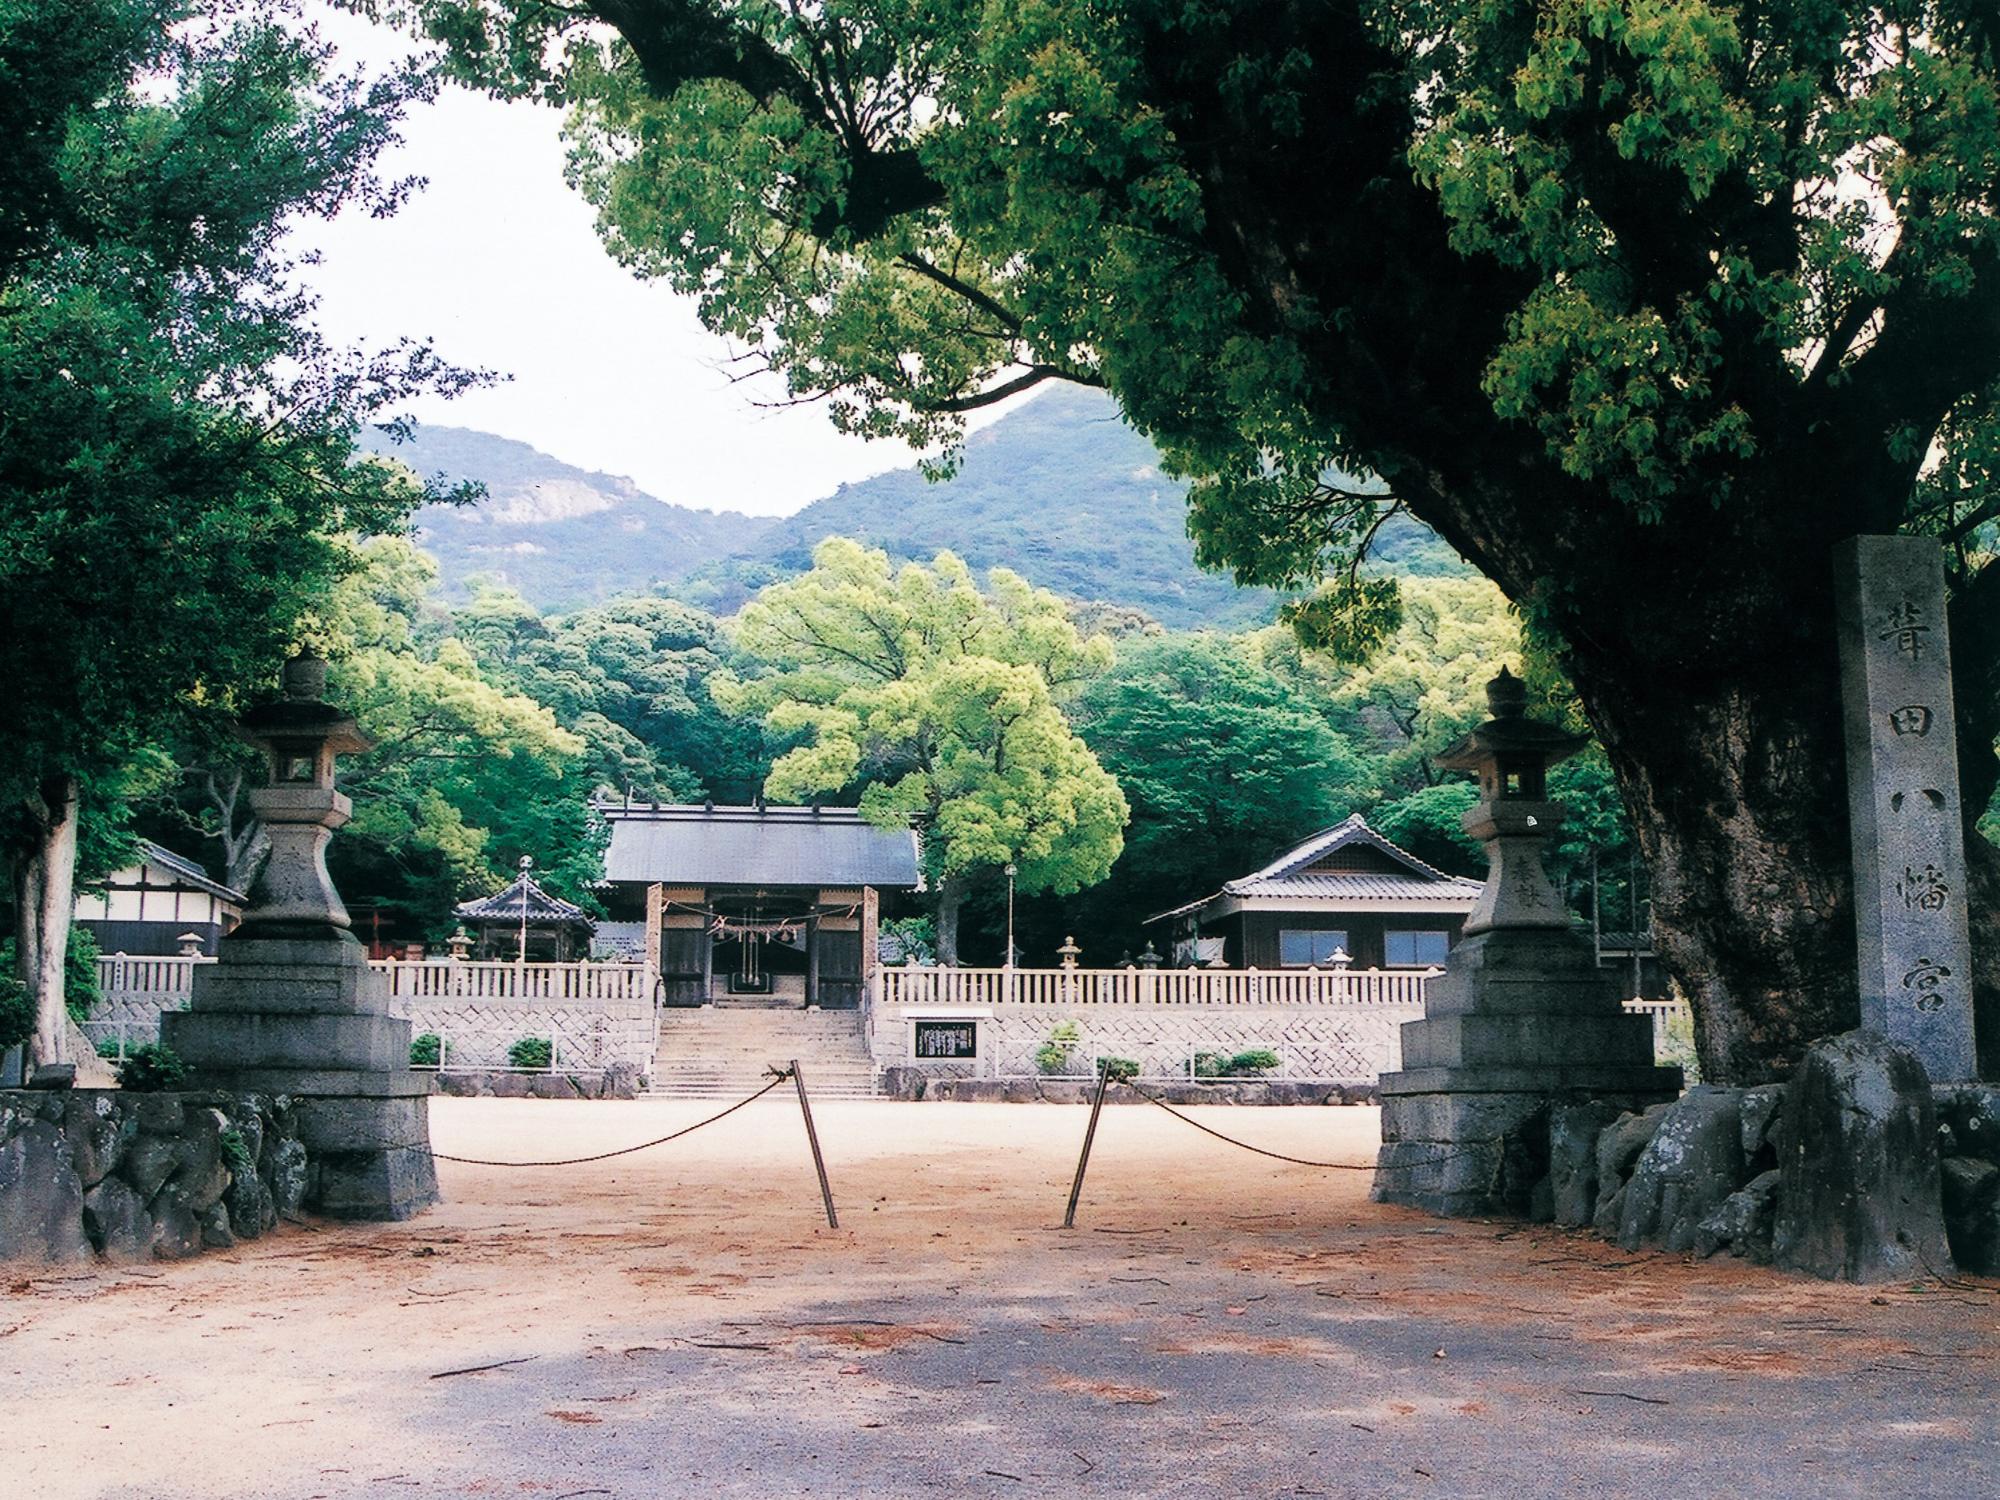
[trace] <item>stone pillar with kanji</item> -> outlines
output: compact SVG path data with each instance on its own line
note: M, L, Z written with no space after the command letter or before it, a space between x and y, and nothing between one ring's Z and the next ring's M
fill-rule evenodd
M196 969L189 1009L162 1017L162 1040L189 1066L196 1086L285 1095L295 1099L312 1177L305 1206L331 1218L398 1221L439 1200L429 1145L428 1100L433 1078L409 1067L410 1021L393 1015L386 977L372 969L326 868L326 846L351 814L351 801L334 787L334 757L370 747L351 716L322 700L327 664L303 655L285 667L283 698L243 714L238 733L267 756L267 784L249 795L272 846L240 925L220 942L217 963Z
M1504 669L1486 688L1491 718L1438 759L1442 766L1476 773L1481 799L1464 814L1463 827L1488 850L1487 882L1444 969L1426 988L1424 1018L1402 1026L1402 1070L1380 1078L1383 1140L1372 1194L1378 1201L1414 1205L1446 1216L1528 1212L1546 1170L1547 1114L1556 1105L1594 1101L1635 1109L1679 1095L1681 1070L1653 1064L1651 1020L1622 1011L1610 973L1600 968L1542 865L1542 846L1564 822L1565 809L1546 795L1546 769L1582 748L1587 739L1527 717L1525 686Z

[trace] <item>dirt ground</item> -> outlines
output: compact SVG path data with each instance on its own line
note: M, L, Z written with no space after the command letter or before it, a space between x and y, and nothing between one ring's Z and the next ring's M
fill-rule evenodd
M441 1164L446 1205L402 1226L306 1226L188 1263L34 1275L10 1266L0 1316L5 1493L24 1497L815 1496L1936 1495L2000 1495L2000 1285L1827 1287L1732 1262L1624 1254L1589 1237L1534 1226L1444 1221L1366 1203L1367 1174L1291 1167L1221 1145L1146 1105L1106 1110L1076 1230L1058 1228L1086 1112L1065 1107L827 1102L817 1110L842 1224L825 1227L795 1101L779 1093L682 1142L596 1165L535 1171ZM518 1159L571 1156L633 1144L709 1114L715 1105L438 1099L432 1117L439 1152ZM1372 1109L1205 1109L1203 1120L1278 1151L1367 1162L1378 1126Z

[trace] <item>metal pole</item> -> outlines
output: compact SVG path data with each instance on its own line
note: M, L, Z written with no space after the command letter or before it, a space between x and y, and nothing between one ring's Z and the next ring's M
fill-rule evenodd
M1092 1108L1067 1207L1063 1227L1068 1230L1074 1227L1074 1220L1101 1110L1110 1080L1110 1070L1100 1059L1098 1087L1093 1100Z
M809 1103L806 1087L798 1060L792 1059L789 1065L800 1103L809 1143L817 1173L826 1213L830 1229L839 1227L828 1176Z

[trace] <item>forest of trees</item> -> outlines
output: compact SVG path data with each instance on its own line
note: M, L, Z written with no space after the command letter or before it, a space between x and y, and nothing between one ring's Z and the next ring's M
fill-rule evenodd
M441 594L431 559L394 535L357 544L354 570L316 611L312 641L334 660L329 695L355 712L377 744L341 769L357 810L330 859L348 902L381 915L399 936L435 941L450 930L453 903L502 886L525 853L550 889L592 908L603 835L590 801L821 800L915 821L927 831L928 898L947 955L997 963L1004 943L1004 865L1016 864L1023 961L1045 963L1070 932L1096 961L1117 962L1162 936L1143 919L1250 870L1292 842L1358 811L1412 852L1455 873L1482 874L1483 858L1458 827L1472 787L1435 769L1434 755L1484 716L1483 684L1502 663L1524 666L1520 625L1490 584L1463 578L1407 578L1405 622L1382 653L1358 670L1305 650L1284 626L1172 632L1138 611L1067 604L1002 569L978 578L952 555L902 566L851 541L823 542L807 575L769 587L728 619L664 596L631 596L546 616L508 589L480 584L459 604ZM133 825L242 884L260 851L240 793L253 762L233 749L151 771L130 802ZM1580 912L1589 910L1593 848L1604 872L1606 925L1626 926L1635 910L1625 881L1632 850L1603 759L1593 752L1562 768L1555 784L1575 813L1551 864ZM1562 686L1527 654L1546 712L1573 717Z

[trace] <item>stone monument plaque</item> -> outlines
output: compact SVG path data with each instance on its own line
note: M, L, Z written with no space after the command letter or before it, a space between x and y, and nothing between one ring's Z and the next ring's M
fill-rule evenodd
M1835 547L1835 599L1845 724L1862 1025L1916 1051L1935 1084L1976 1078L1965 863L1941 546L1934 540L1915 537L1862 535Z
M977 1057L978 1022L971 1020L915 1020L914 1025L914 1056L928 1061L973 1059Z

